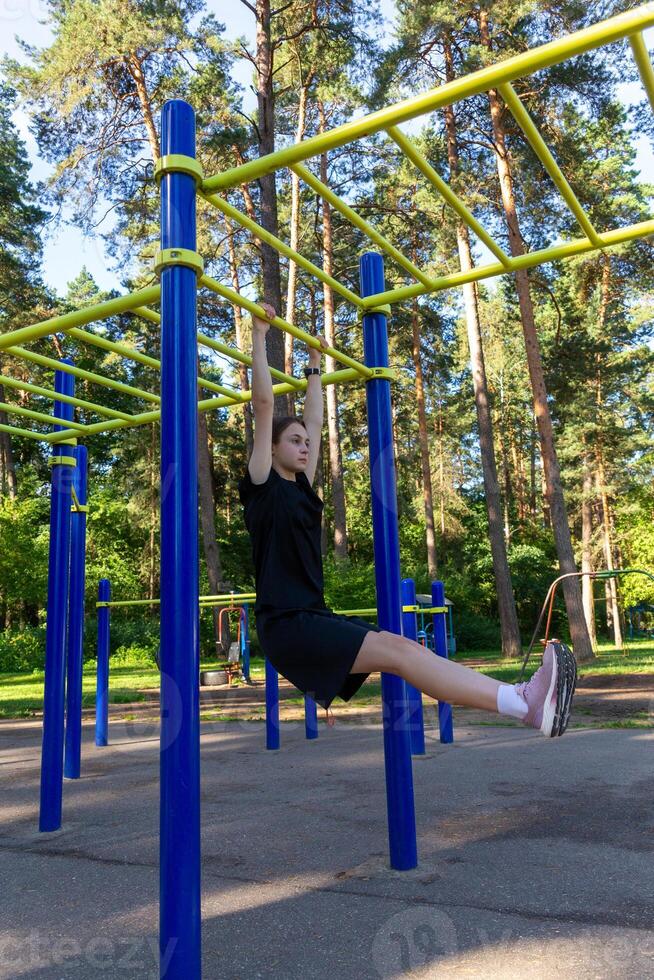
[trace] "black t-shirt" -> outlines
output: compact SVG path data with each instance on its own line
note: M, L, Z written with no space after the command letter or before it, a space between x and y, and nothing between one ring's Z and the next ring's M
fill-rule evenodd
M305 474L298 471L295 482L284 478L272 467L264 484L253 484L248 469L238 485L240 500L244 507L245 523L250 535L255 568L256 592L255 612L268 613L274 610L325 609L323 572L321 550L321 522L324 503L312 488Z

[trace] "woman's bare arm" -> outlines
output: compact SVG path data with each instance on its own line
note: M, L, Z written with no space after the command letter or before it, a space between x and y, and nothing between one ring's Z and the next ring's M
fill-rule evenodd
M258 484L265 483L269 475L272 464L272 429L274 397L271 377L267 360L266 347L266 334L270 327L270 323L253 315L252 338L252 396L251 401L255 419L254 442L253 450L248 465L249 472L253 483ZM276 315L274 309L267 304L260 304L271 319Z
M316 470L322 433L324 405L323 400L323 390L320 376L311 375L308 379L304 406L303 419L309 438L309 456L305 472L308 481L312 485ZM309 366L320 368L322 353L318 348L309 347ZM325 338L321 335L316 335L323 349L327 345Z

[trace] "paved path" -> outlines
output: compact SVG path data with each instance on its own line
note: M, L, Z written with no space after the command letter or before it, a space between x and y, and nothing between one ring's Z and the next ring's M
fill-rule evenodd
M394 872L388 868L382 730L364 719L327 728L321 715L319 740L306 742L301 722L282 724L282 749L266 752L261 722L204 723L202 736L203 892L204 980L343 980L387 977L450 978L654 978L654 731L570 729L563 738L550 740L520 728L467 726L455 720L455 744L442 746L432 725L427 734L427 754L413 761L420 864L413 872ZM158 738L153 723L111 721L109 748L94 748L92 726L84 725L83 779L66 782L64 829L48 836L36 833L41 731L38 722L0 723L0 978L47 980L156 977L158 874Z

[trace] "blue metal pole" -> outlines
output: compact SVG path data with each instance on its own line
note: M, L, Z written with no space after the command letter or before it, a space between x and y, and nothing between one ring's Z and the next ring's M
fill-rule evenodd
M161 269L161 641L160 846L160 964L168 980L195 980L201 976L200 844L199 612L197 436L197 409L196 272L188 267L172 264ZM196 191L194 178L185 172L166 173L161 180L161 249L196 250ZM164 103L161 119L161 155L195 156L195 119L192 107L179 99Z
M52 448L50 527L43 721L41 768L39 831L46 832L57 830L61 827L63 774L66 631L68 609L72 483L74 464L58 462L61 458L74 460L71 445L60 445ZM67 395L74 395L74 377L61 371L55 371L55 391ZM71 404L55 401L53 411L58 417L72 421L74 409ZM55 431L61 430L63 426L55 425Z
M411 747L412 755L425 755L424 725L422 699L422 692L406 681L406 686L409 708ZM403 636L417 642L417 614L413 612L406 612L402 611ZM416 605L416 596L415 583L411 578L402 579L402 605Z
M446 622L446 613L435 613L433 617L433 627L435 643L435 654L448 659L447 629ZM453 725L451 704L439 700L438 707L440 738L441 743L453 743ZM445 607L445 594L443 581L434 581L432 585L432 605L436 607Z
M279 749L280 745L279 696L279 680L277 672L266 656L265 663L266 720L266 748L272 750Z
M101 747L108 745L108 695L109 673L110 631L110 607L100 605L97 609L97 653L96 688L95 745ZM111 586L109 580L101 578L98 589L98 602L111 602Z
M396 483L393 445L390 380L382 378L368 380L366 387L369 451L378 623L382 629L401 635L401 597ZM403 678L382 672L382 694L387 806L391 868L406 871L417 866L417 850L410 735L406 719L406 686ZM386 314L380 312L367 314L363 318L364 364L371 367L388 367L388 340ZM365 297L384 291L383 259L378 253L365 253L360 260L361 295Z
M305 718L305 735L307 739L315 739L319 737L317 714L317 704L313 698L305 694L304 698Z
M243 646L242 653L243 675L247 682L251 682L250 667L250 648L249 625L248 607L246 605L242 607L242 638Z
M82 695L84 628L86 526L86 510L77 510L73 504L71 535L71 550L67 664L67 691L64 776L68 778L79 778L81 765ZM79 507L84 509L87 504L87 450L85 446L77 446L74 451L77 462L74 472L73 486Z

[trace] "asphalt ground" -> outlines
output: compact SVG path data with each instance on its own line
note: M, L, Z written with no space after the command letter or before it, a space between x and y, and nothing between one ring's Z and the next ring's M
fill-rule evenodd
M306 741L301 720L282 722L280 751L266 751L264 724L245 720L202 723L203 976L212 980L414 977L429 978L654 977L654 795L652 730L572 728L561 738L549 739L519 726L465 724L455 708L455 742L441 746L434 713L426 712L426 754L413 760L419 867L408 872L389 869L382 727L359 714L327 728L321 711L318 740ZM144 978L157 976L158 880L158 723L121 716L112 714L109 747L95 748L92 725L85 722L82 779L64 781L64 827L54 834L37 833L41 725L39 721L0 722L0 978Z

